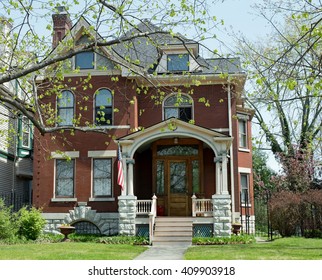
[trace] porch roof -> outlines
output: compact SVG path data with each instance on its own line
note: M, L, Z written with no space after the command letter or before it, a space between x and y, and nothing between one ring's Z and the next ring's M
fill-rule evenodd
M115 140L117 142L122 146L122 151L132 158L137 149L156 140L164 138L172 138L181 137L194 138L200 140L208 145L214 152L216 156L226 154L230 147L233 140L233 137L221 133L214 130L193 124L175 118L171 118L158 123Z

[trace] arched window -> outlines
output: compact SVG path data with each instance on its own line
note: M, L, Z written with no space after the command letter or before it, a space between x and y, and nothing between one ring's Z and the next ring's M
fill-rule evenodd
M61 96L57 97L57 108L58 126L71 126L73 125L74 111L74 96L72 92L67 90L63 90Z
M107 89L99 89L95 94L95 124L100 125L112 125L112 113L113 111L112 106L113 102L112 97L112 92Z
M181 94L175 94L168 96L164 101L163 105L164 109L164 120L174 117L187 122L191 120L192 118L192 100L189 96Z

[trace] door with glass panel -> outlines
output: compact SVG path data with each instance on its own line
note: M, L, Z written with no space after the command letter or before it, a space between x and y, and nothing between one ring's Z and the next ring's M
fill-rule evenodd
M191 216L191 197L193 193L200 193L201 180L200 177L200 162L202 162L199 150L200 149L199 145L189 143L182 145L164 145L165 141L164 141L159 145L154 145L154 180L155 184L154 191L158 199L158 205L164 209L164 214L170 216Z
M188 216L188 195L189 191L188 187L187 160L168 160L168 171L169 169L168 176L168 203L169 207L168 211L170 216Z

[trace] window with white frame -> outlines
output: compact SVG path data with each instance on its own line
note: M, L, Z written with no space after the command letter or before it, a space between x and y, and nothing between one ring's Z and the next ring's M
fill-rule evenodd
M73 159L68 160L66 159L57 159L55 160L56 166L56 176L55 193L55 197L60 198L73 198L74 196L74 184L75 164L75 160Z
M94 52L90 51L86 52L82 52L75 55L75 68L78 69L82 70L83 69L94 69Z
M241 203L244 204L249 204L250 201L249 196L250 196L249 191L249 174L247 173L240 173L240 179L241 199Z
M164 113L164 120L174 117L184 121L188 122L193 119L192 118L192 100L189 96L181 94L174 94L165 98L163 105Z
M248 139L247 128L247 120L243 119L239 119L238 121L239 133L239 147L242 148L246 149L248 148L248 144L247 137Z
M20 133L21 147L24 148L30 149L31 147L31 124L29 120L26 116L22 116L21 119L21 129Z
M112 159L99 158L95 159L94 157L93 162L93 197L111 197L112 195Z
M95 124L100 125L112 125L113 107L113 99L111 91L107 89L99 89L95 94Z
M189 54L168 54L167 57L167 70L171 72L176 72L189 71Z
M74 111L74 96L72 92L68 90L63 90L60 97L59 95L57 98L57 108L58 126L71 126L73 125Z

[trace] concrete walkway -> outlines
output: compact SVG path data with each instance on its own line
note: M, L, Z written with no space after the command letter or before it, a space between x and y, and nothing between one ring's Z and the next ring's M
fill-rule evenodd
M153 246L149 247L146 251L142 253L133 260L183 260L184 254L187 249L188 249L189 245L179 245L175 246Z

